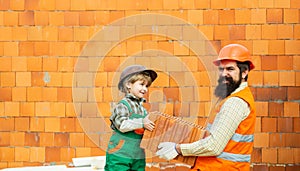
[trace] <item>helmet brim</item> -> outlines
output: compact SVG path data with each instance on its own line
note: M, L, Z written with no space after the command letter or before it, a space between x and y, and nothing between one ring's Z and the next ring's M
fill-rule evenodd
M128 75L119 81L118 86L118 88L121 92L122 90L123 84L124 80L125 80L130 77L136 74L145 73L147 73L150 77L152 82L157 78L157 74L154 70L148 69L144 69L146 70L142 70L140 71L134 72Z
M219 66L221 61L224 60L230 60L242 62L249 62L249 66L250 68L249 69L251 70L255 68L254 64L250 61L248 60L237 60L232 58L234 57L227 57L229 58L224 57L221 59L217 59L213 61L213 64L217 66Z

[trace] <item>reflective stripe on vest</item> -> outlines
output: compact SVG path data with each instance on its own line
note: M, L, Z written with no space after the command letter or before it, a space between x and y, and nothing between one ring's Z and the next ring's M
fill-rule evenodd
M254 135L243 135L236 133L232 136L232 138L231 139L236 142L253 142L254 140Z
M219 158L232 161L235 162L250 162L251 159L251 155L249 154L237 154L225 152L223 152L216 158ZM243 135L236 133L232 136L231 140L232 140L236 142L253 142L254 140L254 135Z
M251 156L250 154L243 154L245 155L239 154L235 154L226 152L222 152L219 156L216 157L219 158L232 161L235 162L250 162Z

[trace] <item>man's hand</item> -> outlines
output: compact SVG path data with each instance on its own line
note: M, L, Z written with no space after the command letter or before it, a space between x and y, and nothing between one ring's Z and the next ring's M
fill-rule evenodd
M143 120L143 122L144 128L150 131L154 131L153 130L155 127L154 121L153 123L149 118L149 115L147 115Z
M176 150L176 143L170 142L164 142L160 143L158 147L159 149L156 153L157 157L158 155L160 159L161 158L168 160L171 160L175 158L176 156L177 158L178 152Z

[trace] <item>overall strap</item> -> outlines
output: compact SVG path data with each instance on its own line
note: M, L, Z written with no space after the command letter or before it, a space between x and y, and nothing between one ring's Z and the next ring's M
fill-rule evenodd
M119 102L125 105L128 109L131 114L133 113L133 111L129 104L126 100L123 99Z
M131 118L143 118L147 115L147 111L143 108L143 115L135 114L132 109L128 102L126 100L122 99L121 101L120 99L120 103L124 104L128 109L131 115Z

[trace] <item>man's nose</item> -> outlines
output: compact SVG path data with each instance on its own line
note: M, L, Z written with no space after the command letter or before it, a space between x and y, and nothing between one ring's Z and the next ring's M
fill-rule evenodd
M221 71L221 74L223 77L228 75L228 70L224 69Z

